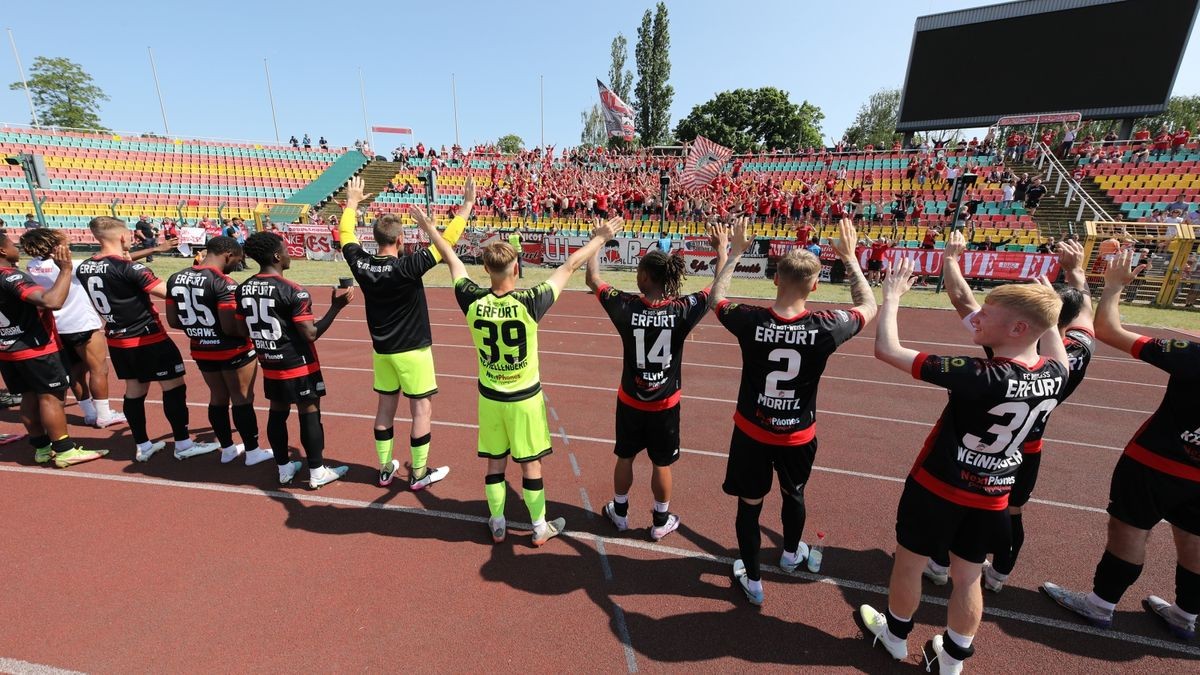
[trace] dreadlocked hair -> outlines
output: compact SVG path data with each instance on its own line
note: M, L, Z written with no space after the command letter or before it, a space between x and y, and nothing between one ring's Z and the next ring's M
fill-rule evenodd
M274 256L282 251L283 241L279 236L266 232L257 232L246 239L242 247L245 255L256 262L261 267L272 264Z
M638 268L640 272L644 272L653 283L661 285L664 295L671 297L676 297L680 294L682 283L686 278L686 265L681 255L669 255L661 251L652 251L643 257Z
M50 258L55 248L60 245L67 244L67 237L61 232L53 229L43 228L29 229L21 235L19 242L22 249L28 256L45 259Z

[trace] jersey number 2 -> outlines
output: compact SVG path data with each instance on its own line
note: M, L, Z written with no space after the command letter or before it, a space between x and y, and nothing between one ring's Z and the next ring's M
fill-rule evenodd
M764 391L765 396L773 398L795 399L795 389L779 389L780 382L790 381L798 376L801 366L801 356L796 350L790 349L778 348L771 351L768 356L768 361L782 363L784 368L770 372L767 376Z

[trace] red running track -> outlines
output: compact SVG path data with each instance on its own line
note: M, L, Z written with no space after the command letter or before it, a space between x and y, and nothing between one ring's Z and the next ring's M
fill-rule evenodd
M545 467L550 516L566 516L570 534L537 551L520 531L493 547L484 527L483 462L475 456L475 366L467 330L447 288L430 291L439 382L431 461L452 466L450 478L424 493L375 486L369 343L360 303L346 310L319 345L330 396L323 400L329 460L351 464L347 478L316 493L300 485L279 490L272 465L220 465L215 455L178 462L163 452L147 464L134 464L126 430L87 431L72 410L73 433L113 452L104 460L62 471L37 467L23 444L0 448L0 506L7 515L3 609L10 620L0 634L0 670L25 670L35 664L89 672L367 670L631 671L838 668L877 672L900 668L862 638L851 613L862 602L882 605L894 544L894 514L903 479L946 394L871 359L873 325L831 359L820 397L818 467L809 485L807 541L818 528L831 534L822 575L787 575L767 566L763 609L750 608L730 578L735 501L720 491L739 368L737 346L710 315L686 346L681 461L676 464L673 505L684 525L660 543L649 542L648 463L641 459L631 502L631 530L618 534L595 511L611 497L613 411L620 364L620 342L593 297L568 291L541 325L542 369L557 444ZM1163 531L1153 537L1145 572L1121 605L1112 632L1083 626L1035 590L1044 579L1086 589L1103 546L1107 481L1121 447L1161 398L1166 377L1157 370L1102 347L1078 393L1052 417L1036 499L1026 510L1027 541L1017 570L1001 595L989 594L972 672L1024 670L1165 672L1194 669L1200 648L1174 640L1140 609L1140 599L1151 592L1173 598L1173 549ZM905 309L900 333L929 352L976 353L951 312ZM946 589L929 586L910 644L914 652L943 625ZM764 564L779 556L778 495L772 494L764 510ZM193 368L188 375L194 427L206 439L204 384ZM529 520L518 491L509 487L509 523ZM160 412L151 405L151 434L169 435ZM7 430L18 420L10 410L0 415Z

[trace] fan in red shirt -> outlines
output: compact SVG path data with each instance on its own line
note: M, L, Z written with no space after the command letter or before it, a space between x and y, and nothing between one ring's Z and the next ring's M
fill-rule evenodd
M810 241L814 229L810 224L805 223L796 227L796 243L798 247L807 247Z
M1173 136L1163 126L1154 138L1154 143L1153 147L1157 155L1168 151Z
M1177 129L1172 137L1172 148L1173 152L1178 152L1181 148L1187 144L1190 138L1190 131L1186 126Z
M883 265L887 250L891 247L887 237L881 237L878 239L870 242L869 249L868 260L867 277L870 284L878 285L882 279L883 269Z

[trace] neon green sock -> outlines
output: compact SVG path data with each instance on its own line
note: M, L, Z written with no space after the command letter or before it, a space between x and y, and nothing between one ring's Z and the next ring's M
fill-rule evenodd
M391 464L393 459L394 431L391 427L387 429L374 429L376 451L379 458L381 467L386 467Z
M412 461L411 464L415 472L422 469L426 466L429 450L431 438L431 434L427 434L419 438L410 438L410 449Z
M507 487L503 474L497 474L494 476L490 475L485 478L485 493L488 504L490 514L492 518L502 518L504 515Z
M536 489L523 488L523 497L530 514L531 522L536 523L545 521L545 492L541 485L541 479L536 480L539 485Z

